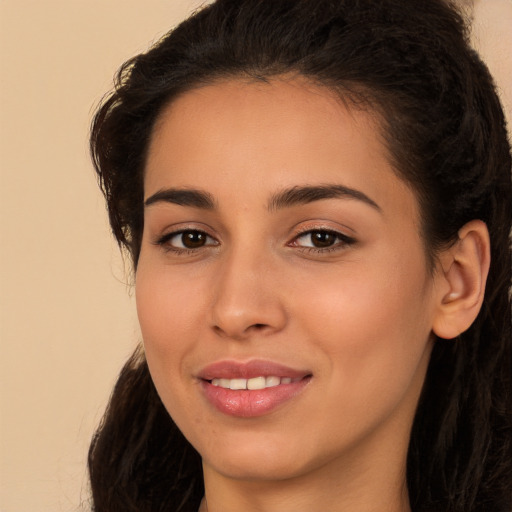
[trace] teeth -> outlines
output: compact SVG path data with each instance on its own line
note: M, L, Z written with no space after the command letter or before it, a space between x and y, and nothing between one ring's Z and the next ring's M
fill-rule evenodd
M246 389L247 387L247 380L245 379L231 379L229 382L229 388L233 390L239 390Z
M267 377L266 378L266 387L273 387L278 385L281 383L281 379L279 377L273 376L269 376Z
M218 382L220 383L216 384L224 388L230 388L230 380L228 379L216 379L220 381Z
M266 386L266 378L262 376L263 377L259 377L248 379L247 382L247 389L250 390L255 390L264 389Z
M281 378L277 376L260 376L255 378L247 379L238 378L236 379L223 379L215 378L211 380L212 385L233 390L258 390L267 388L298 381L299 379L294 379L287 377Z

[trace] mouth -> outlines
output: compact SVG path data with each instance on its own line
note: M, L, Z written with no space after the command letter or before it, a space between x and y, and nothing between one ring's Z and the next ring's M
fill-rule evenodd
M266 361L251 361L247 363L241 363L229 361L223 361L207 366L199 375L202 391L208 402L217 410L226 415L244 418L250 418L262 416L271 412L288 402L293 401L306 387L312 378L312 372L296 369Z
M302 378L297 378L273 376L259 376L248 379L238 378L231 379L221 378L214 378L209 382L214 386L221 387L225 389L238 390L259 390L300 381Z

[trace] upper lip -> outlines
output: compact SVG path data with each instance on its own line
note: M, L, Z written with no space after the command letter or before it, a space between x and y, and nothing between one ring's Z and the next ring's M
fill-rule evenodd
M249 379L262 376L269 376L288 377L294 379L305 377L312 374L308 370L296 369L288 366L270 361L260 360L253 360L246 362L240 362L229 360L215 362L206 366L198 373L198 378L209 381L215 378L235 379L238 378Z

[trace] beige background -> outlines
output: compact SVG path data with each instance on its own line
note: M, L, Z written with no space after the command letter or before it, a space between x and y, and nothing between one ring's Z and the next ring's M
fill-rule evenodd
M102 413L119 368L139 339L129 280L114 244L110 240L104 207L88 158L87 133L93 106L110 87L112 76L120 63L141 50L202 2L198 0L0 0L0 228L0 379L0 512L50 512L88 510L88 494L85 457L90 436ZM512 105L512 59L507 44L512 48L512 0L480 0L476 6L476 39L499 78L508 106Z

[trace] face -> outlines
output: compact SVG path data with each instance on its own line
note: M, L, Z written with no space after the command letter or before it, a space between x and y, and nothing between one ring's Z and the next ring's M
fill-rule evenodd
M206 470L234 478L279 479L309 474L323 468L347 468L347 462L369 464L405 458L409 432L430 355L435 281L427 265L419 229L418 204L412 191L393 173L374 118L369 113L348 109L331 92L298 80L275 80L270 83L220 82L183 94L162 113L153 133L145 171L145 215L142 247L136 275L137 308L150 372L164 404L177 425L202 456Z

